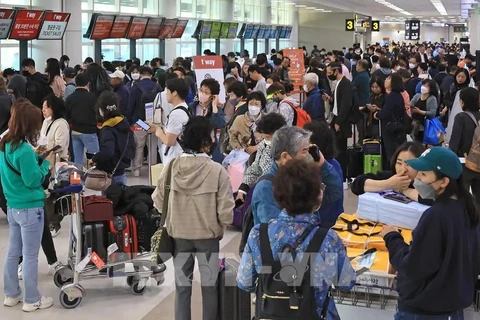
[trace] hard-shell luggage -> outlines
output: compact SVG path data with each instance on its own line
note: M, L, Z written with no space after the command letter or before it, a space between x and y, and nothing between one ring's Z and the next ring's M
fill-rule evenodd
M151 251L151 239L154 234L159 228L161 225L161 214L155 209L150 210L145 218L137 221L138 233L138 244L140 248L144 251Z
M371 173L375 174L380 171L382 170L382 155L381 155L368 154L364 155L364 168L363 173L366 174Z
M83 202L83 220L86 222L107 222L113 220L114 214L114 210L112 201L107 198L103 196L92 195L90 196L85 196Z
M123 216L117 216L111 221L109 225L110 237L110 244L116 243L118 247L117 251L110 256L113 261L120 261L134 259L139 252L138 247L138 243L137 226L136 221L134 217L130 215L125 215Z
M105 223L99 222L101 223L88 223L84 224L83 229L84 237L83 256L86 256L88 252L88 248L91 248L92 252L95 252L105 263L107 260L107 232Z
M347 147L347 154L348 158L346 178L350 179L355 178L363 173L363 154L362 147L356 145L356 128L354 125L353 136L353 146Z
M239 263L232 259L225 259L224 267L220 272L218 278L219 315L218 320L251 320L251 297L250 293L239 289L236 280L239 267Z

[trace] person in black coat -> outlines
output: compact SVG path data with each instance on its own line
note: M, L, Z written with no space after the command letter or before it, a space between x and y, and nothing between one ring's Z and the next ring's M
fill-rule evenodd
M404 98L401 93L404 91L404 87L402 77L397 74L392 74L385 82L385 87L388 93L386 96L383 108L374 115L374 118L380 120L382 123L382 136L386 153L387 161L391 161L390 160L397 149L402 143L406 142L406 130L403 126L403 120L406 115Z
M4 132L4 131L8 129L8 121L9 123L11 112L10 114L12 103L12 98L7 92L7 90L5 78L1 77L0 78L0 134Z
M334 62L327 67L327 76L332 81L337 81L337 86L333 94L333 97L327 97L331 99L332 111L334 116L331 125L336 134L338 153L337 159L341 166L345 179L346 177L348 162L347 145L347 141L352 135L352 121L351 121L353 98L353 88L352 84L342 73L342 67L340 63Z

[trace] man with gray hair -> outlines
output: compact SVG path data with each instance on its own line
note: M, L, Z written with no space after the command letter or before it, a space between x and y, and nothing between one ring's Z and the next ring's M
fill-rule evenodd
M265 223L279 215L282 210L278 205L274 198L272 181L279 167L285 165L290 159L305 159L305 161L315 161L321 169L321 173L323 182L326 187L323 197L322 206L340 199L343 194L343 186L342 179L336 172L334 168L330 163L326 162L322 154L315 145L310 144L311 133L293 125L292 127L284 127L276 131L273 137L272 142L271 151L273 160L271 167L264 177L259 180L254 190L251 203L254 220L254 224Z
M314 120L325 120L325 109L324 102L322 98L320 90L318 86L319 82L318 76L314 73L308 73L304 75L304 81L303 90L307 93L307 98L304 104L303 108L310 116Z

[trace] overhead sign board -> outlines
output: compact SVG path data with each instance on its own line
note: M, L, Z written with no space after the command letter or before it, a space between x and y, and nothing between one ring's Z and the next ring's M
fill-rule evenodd
M166 39L171 38L176 26L178 20L176 19L165 19L160 29L158 37L160 39Z
M96 19L90 38L94 40L101 40L109 38L112 27L115 19L115 15L99 15Z
M148 21L144 35L144 38L158 38L159 32L164 19L162 18L150 18Z
M380 30L380 21L376 20L373 20L371 26L371 30L374 32L379 32Z
M405 40L409 40L416 41L420 40L420 20L408 20L406 21L405 22Z
M0 9L0 39L7 39L11 29L15 13L15 11L10 9Z
M110 32L110 38L125 38L127 34L129 27L132 18L128 16L116 16L112 28Z
M145 17L134 17L131 23L126 36L129 39L140 39L144 36L147 25L149 19Z
M33 10L18 10L15 19L13 23L13 27L9 38L17 40L30 40L37 39L39 34L45 11Z
M345 30L348 31L355 31L355 19L346 19L345 26Z
M70 18L70 13L56 12L46 12L44 19L38 38L40 40L61 40L64 34L68 23Z

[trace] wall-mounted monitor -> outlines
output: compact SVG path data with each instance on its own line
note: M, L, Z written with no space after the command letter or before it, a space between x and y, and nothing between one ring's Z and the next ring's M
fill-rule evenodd
M166 39L171 38L172 35L174 31L178 20L176 19L165 19L160 29L158 37L160 39Z
M198 24L197 25L193 34L192 33L192 38L197 39L199 39L201 34L201 30L204 22L203 20L199 20Z
M16 16L14 20L12 29L10 34L9 39L20 40L30 40L37 39L43 19L45 11L33 10L18 10Z
M10 9L0 9L0 39L7 39L11 29L15 15L15 11Z
M126 37L129 39L140 39L144 37L144 35L147 25L149 19L146 17L134 17L131 23Z
M177 25L176 23L175 29L171 36L171 38L181 38L183 35L188 23L188 20L178 20Z
M278 26L270 26L269 35L268 34L268 39L275 39L276 37L275 38L277 27Z
M219 39L227 39L228 37L229 29L230 27L230 23L226 22L222 22L221 30Z
M238 25L238 23L231 23L230 22L229 29L227 37L229 39L235 39L237 35Z
M254 39L256 39L261 26L259 25L254 25L252 32L251 38Z
M214 21L212 25L210 36L209 38L212 39L218 39L220 36L222 24L222 22L218 22Z
M266 26L265 25L261 25L259 28L259 30L257 34L257 39L263 39L265 34L266 28Z
M211 21L204 21L202 25L202 27L200 35L200 39L208 39L210 38L210 34L212 29L213 22Z
M280 33L279 34L279 38L283 39L284 38L286 37L287 29L287 27L286 26L282 26L281 29Z
M252 35L254 27L254 25L252 24L248 24L246 27L244 35L244 39L252 39Z
M237 37L237 38L241 39L245 37L244 36L246 31L247 24L243 23L242 26L238 32Z
M149 18L143 38L153 38L158 39L158 37L162 23L163 23L164 18Z
M70 18L70 13L56 12L46 12L44 19L38 38L40 40L61 40L63 37ZM1 23L0 26L1 29Z
M125 38L132 19L132 17L126 16L116 16L111 30L109 38Z
M288 39L290 39L292 32L293 28L290 26L288 27L287 28L285 38Z

